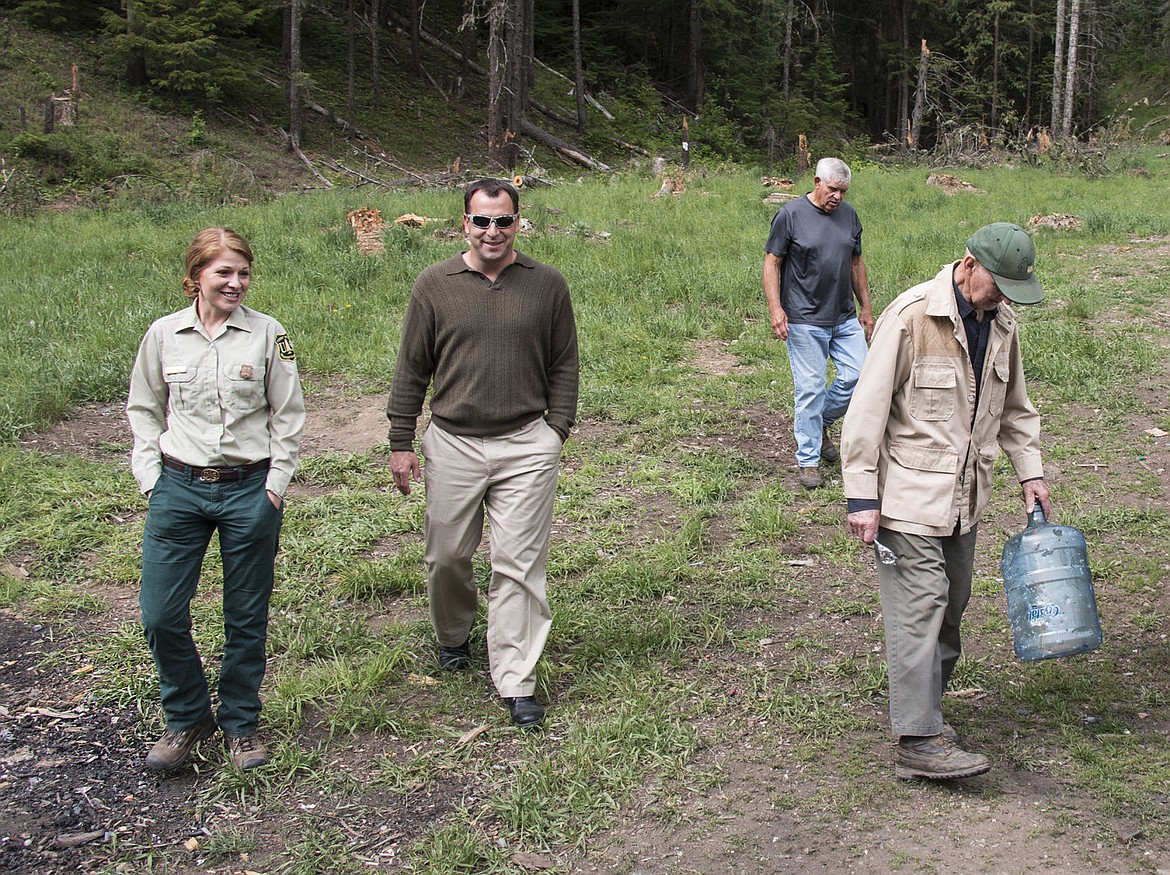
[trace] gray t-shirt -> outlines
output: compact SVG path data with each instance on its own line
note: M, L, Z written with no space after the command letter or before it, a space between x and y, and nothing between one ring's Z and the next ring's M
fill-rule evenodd
M852 257L862 255L860 219L849 203L842 202L831 214L821 210L807 197L801 197L788 203L778 211L772 222L770 234L765 248L767 252L784 259L780 274L781 304L790 322L827 327L839 325L856 316L851 275Z

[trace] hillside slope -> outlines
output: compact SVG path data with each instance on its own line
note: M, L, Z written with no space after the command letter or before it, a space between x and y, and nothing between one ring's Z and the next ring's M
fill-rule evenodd
M389 64L383 69L381 110L374 109L371 87L359 65L353 133L342 119L346 114L345 57L327 40L306 45L306 65L310 72L302 142L307 163L287 150L288 112L276 58L257 57L249 93L208 109L127 90L118 67L102 46L25 27L12 19L0 22L0 210L21 215L48 204L102 204L122 200L160 202L189 199L205 203L237 202L326 185L322 178L341 184L407 180L455 167L467 172L484 172L486 82L459 79L457 61L428 46L422 77L414 77ZM76 119L72 126L57 125L46 134L46 103L51 97L75 96ZM562 166L551 150L541 146L530 149L528 169L543 164L553 171ZM407 56L402 35L390 33L385 47L388 58ZM71 95L75 66L80 95ZM539 123L555 130L558 123L539 118ZM558 97L542 94L544 103L555 103ZM572 133L562 129L557 134L571 140Z

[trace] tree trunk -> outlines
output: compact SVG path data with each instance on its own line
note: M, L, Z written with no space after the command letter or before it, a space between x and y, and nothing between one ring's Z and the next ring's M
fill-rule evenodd
M1028 15L1028 33L1027 62L1025 81L1025 100L1024 111L1021 117L1021 132L1028 130L1032 127L1032 111L1034 87L1033 77L1036 46L1034 20L1034 0L1029 0Z
M784 36L782 66L782 94L785 100L789 100L790 90L791 72L793 67L792 58L793 47L792 40L792 33L794 14L794 0L786 0L784 16Z
M504 94L506 69L505 26L508 0L491 0L489 11L488 64L489 82L487 120L487 148L489 164L496 171L507 167L504 149Z
M300 83L301 75L301 0L290 0L290 28L289 45L290 49L289 76L289 100L290 114L289 137L289 151L298 151L300 147L302 131Z
M574 63L574 85L576 100L577 132L580 136L586 132L586 110L585 91L581 45L580 20L580 0L572 0L572 32Z
M701 55L702 30L701 23L701 0L690 0L689 9L688 83L688 96L692 111L697 114L701 111L704 92L704 73Z
M144 49L136 40L139 34L140 29L136 12L137 0L125 0L126 18L126 33L131 39L127 57L126 72L127 85L132 88L138 88L145 87L148 82Z
M1000 24L1001 16L998 8L994 14L993 36L992 80L991 87L992 91L991 98L991 116L990 121L993 131L998 132L999 108L999 77Z
M610 172L610 167L582 152L572 145L549 134L525 119L522 124L522 130L525 135L552 148L565 160L578 165L604 172Z
M914 106L911 122L910 135L910 146L914 148L921 148L921 126L925 108L927 73L930 53L928 48L926 39L922 39Z
M904 0L900 5L900 17L899 26L903 60L899 76L898 101L898 139L904 145L909 145L910 132L909 83L908 67L910 52L909 23L909 0Z
M475 28L476 16L476 0L464 0L462 21L460 27L461 41L460 74L462 78L466 79L471 65L474 61L477 52Z
M520 158L522 124L525 116L526 72L530 59L525 54L526 31L525 12L527 8L527 0L508 0L506 11L505 30L506 35L505 118L504 166L510 170L515 168Z
M1065 22L1065 0L1057 0L1054 60L1050 130L1053 136L1058 136L1063 112L1063 96L1062 85L1064 76Z
M1063 111L1063 116L1061 126L1061 136L1067 138L1071 133L1072 116L1075 100L1075 94L1077 62L1081 0L1072 0L1069 23L1069 40L1067 56L1067 72L1065 81Z
M535 59L534 36L535 0L523 0L520 5L522 12L522 78L521 107L526 113L529 105L528 96L535 87Z
M375 111L380 112L382 108L382 100L380 76L380 13L379 6L380 0L371 0L370 5L371 70L371 75L374 107Z
M355 93L356 75L356 0L346 0L347 54L347 122L351 129L355 127L356 101Z
M410 65L412 74L421 78L422 73L421 50L421 39L420 35L421 25L421 13L419 0L411 0L410 37L411 52L410 57Z
M1101 45L1099 35L1099 5L1090 2L1086 9L1088 18L1085 27L1082 31L1082 40L1086 45L1087 54L1083 89L1086 97L1082 111L1082 119L1091 121L1097 117L1097 86L1099 67L1098 51Z

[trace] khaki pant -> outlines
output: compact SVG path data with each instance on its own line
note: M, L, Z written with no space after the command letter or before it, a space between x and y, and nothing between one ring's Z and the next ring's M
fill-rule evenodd
M458 646L468 639L477 609L478 593L472 572L472 556L482 537L485 509L490 525L491 579L487 594L487 646L493 683L502 697L529 696L535 692L535 668L549 633L551 618L546 592L550 530L562 442L558 434L541 418L511 434L490 438L471 438L450 434L431 422L419 445L425 458L426 512L425 522L427 581L431 617L440 646Z
M941 733L943 726L941 700L961 652L960 621L970 599L976 528L963 535L953 534L943 538L905 534L880 527L877 539L898 557L893 564L877 563L886 640L891 728L894 735L927 736Z

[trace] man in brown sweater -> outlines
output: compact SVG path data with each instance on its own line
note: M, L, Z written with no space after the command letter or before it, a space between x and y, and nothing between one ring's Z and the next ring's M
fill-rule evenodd
M463 670L471 664L470 633L479 603L471 559L482 536L485 509L490 523L491 579L487 594L487 648L493 681L518 726L539 726L545 709L534 697L536 667L552 622L546 593L549 540L560 453L576 417L579 371L576 329L567 283L560 272L513 249L519 222L519 195L513 185L489 178L467 187L463 225L469 250L425 269L415 282L407 309L387 413L390 421L391 467L397 489L408 495L421 470L412 444L427 388L433 381L430 422L419 444L426 461L425 557L430 611L439 646L439 665L446 670Z

